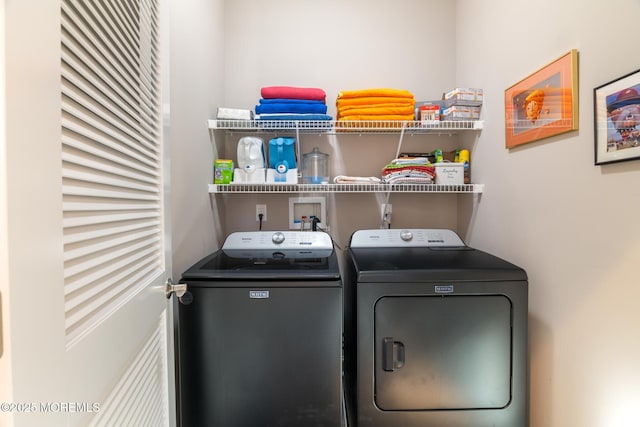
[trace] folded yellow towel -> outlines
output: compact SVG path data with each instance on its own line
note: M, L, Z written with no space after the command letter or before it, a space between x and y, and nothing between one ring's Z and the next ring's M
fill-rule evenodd
M353 98L338 98L335 105L339 108L352 106L371 105L387 104L404 105L409 105L413 106L415 102L413 98L396 97L357 97Z
M338 99L350 98L365 97L388 97L409 98L413 99L414 97L412 93L406 90L389 88L372 88L368 89L345 91L341 91L338 95Z
M345 110L339 109L337 114L338 118L345 116L372 115L406 115L412 118L414 117L414 106L399 107L387 106L373 107L363 106L360 108L350 108Z
M392 114L388 115L376 114L368 115L362 114L360 115L351 115L340 117L336 120L343 121L378 121L382 120L393 121L413 121L415 115L394 115Z

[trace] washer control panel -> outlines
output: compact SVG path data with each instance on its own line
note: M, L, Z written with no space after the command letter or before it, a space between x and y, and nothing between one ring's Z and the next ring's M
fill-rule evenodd
M255 232L235 232L230 234L226 239L223 245L222 249L227 250L243 250L247 249L264 250L297 250L304 249L315 250L326 249L333 250L333 243L330 235L324 232L298 231L257 231Z
M359 230L353 233L350 244L351 248L360 248L373 247L377 248L392 247L455 247L466 246L462 239L454 231L447 229L372 229L368 230Z

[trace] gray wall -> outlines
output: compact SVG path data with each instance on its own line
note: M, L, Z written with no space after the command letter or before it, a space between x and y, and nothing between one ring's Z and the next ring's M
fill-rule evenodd
M171 192L172 262L174 280L179 279L181 273L198 259L216 249L223 237L218 208L207 193L207 183L212 182L213 176L212 166L214 154L208 131L207 119L214 117L217 106L223 103L224 71L222 59L224 52L223 0L193 0L187 6L180 2L172 2L170 36L171 40L170 57L171 105L170 148Z
M640 337L640 316L635 303L640 295L636 262L640 256L640 229L637 225L637 213L640 209L640 161L594 167L593 88L640 68L639 55L628 53L624 40L637 39L633 26L621 25L620 16L636 21L640 16L640 2L636 0L618 0L610 3L573 0L560 1L543 0L534 4L509 0L476 1L458 0L457 39L457 81L462 84L483 86L488 95L484 107L487 124L480 137L473 158L475 178L486 184L486 191L469 224L469 243L497 253L526 268L530 278L531 425L535 427L612 427L638 425ZM503 96L504 90L573 48L579 50L579 130L509 150L505 149Z

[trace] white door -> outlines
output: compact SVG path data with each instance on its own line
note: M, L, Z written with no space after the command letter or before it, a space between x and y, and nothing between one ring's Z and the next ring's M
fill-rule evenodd
M165 51L160 0L34 0L5 2L2 17L4 28L2 136L0 163L0 267L0 301L2 308L0 359L0 396L3 403L0 425L17 426L162 426L174 424L172 338L168 300L164 297L164 283L170 275L165 161L166 153L163 144L163 77L160 51Z

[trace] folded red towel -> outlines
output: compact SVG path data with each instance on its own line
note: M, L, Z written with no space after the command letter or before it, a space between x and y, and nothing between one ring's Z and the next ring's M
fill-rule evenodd
M279 98L298 99L315 100L326 101L326 93L323 89L317 88L308 88L288 86L268 86L261 88L261 97L267 99Z

